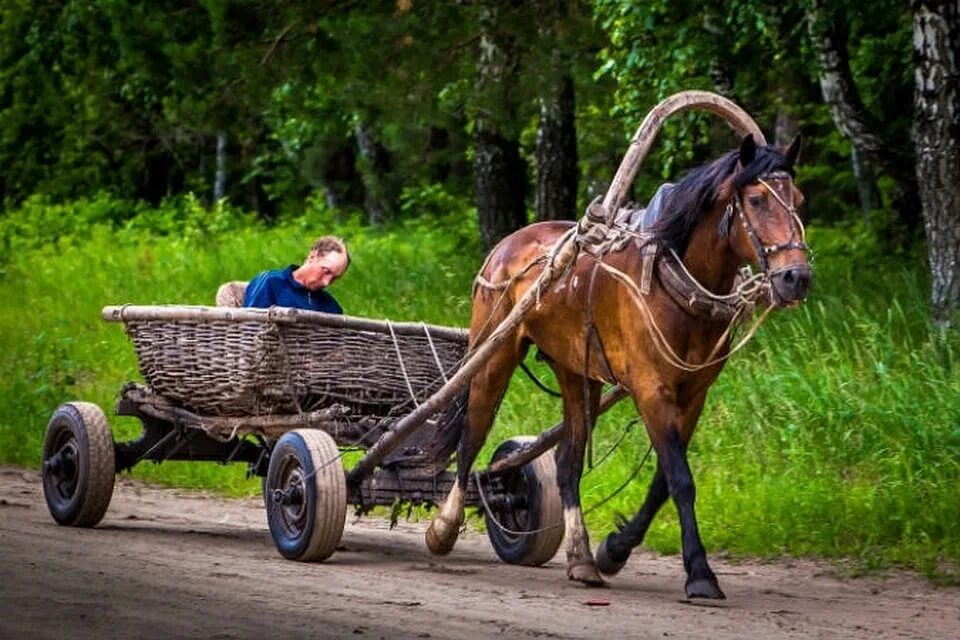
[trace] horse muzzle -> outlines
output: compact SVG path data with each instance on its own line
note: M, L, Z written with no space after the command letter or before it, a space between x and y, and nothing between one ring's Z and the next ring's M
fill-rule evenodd
M770 274L771 292L772 303L775 307L790 306L797 304L806 298L812 281L812 268L807 264L798 264L776 269Z

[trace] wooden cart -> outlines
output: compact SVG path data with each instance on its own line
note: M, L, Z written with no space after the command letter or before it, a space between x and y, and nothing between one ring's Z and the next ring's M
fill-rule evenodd
M278 551L285 557L303 562L328 558L340 543L348 504L361 513L379 505L435 504L448 494L454 479L448 468L460 434L456 425L464 408L457 398L423 415L420 425L397 438L396 426L413 411L421 410L461 367L468 347L466 330L416 323L397 323L283 308L259 309L212 307L127 305L104 308L104 320L123 323L135 348L144 383L127 383L120 392L115 413L140 419L143 433L133 441L115 442L104 411L90 402L68 402L57 408L48 424L43 453L43 487L51 516L62 525L91 527L100 521L108 508L116 475L143 461L187 460L246 463L250 474L262 477L267 520ZM562 541L564 530L553 455L541 455L552 443L517 437L501 444L492 458L495 466L475 476L468 489L468 504L485 509L490 539L498 555L508 562L538 566L552 557ZM341 455L352 448L366 452L358 464L347 473Z

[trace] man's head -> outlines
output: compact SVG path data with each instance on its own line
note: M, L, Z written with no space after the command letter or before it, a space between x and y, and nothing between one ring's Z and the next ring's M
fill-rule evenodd
M296 271L296 278L306 288L314 291L326 288L342 275L347 270L350 261L349 254L343 241L339 238L332 236L324 236L317 239L312 246L304 264Z

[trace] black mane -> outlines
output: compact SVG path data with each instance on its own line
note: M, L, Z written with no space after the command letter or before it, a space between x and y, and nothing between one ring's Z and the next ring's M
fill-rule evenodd
M691 170L673 189L664 204L662 213L649 230L654 238L683 256L691 233L703 214L715 207L718 188L736 171L741 150L733 150L707 164ZM793 168L785 157L773 146L756 147L755 158L733 179L733 188L736 193L765 173L776 171L786 171L793 175Z

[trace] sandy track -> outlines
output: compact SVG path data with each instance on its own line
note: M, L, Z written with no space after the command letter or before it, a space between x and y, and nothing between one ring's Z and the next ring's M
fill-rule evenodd
M637 552L607 589L588 589L566 581L561 555L538 570L501 564L483 534L467 535L448 558L431 558L424 545L422 525L402 524L391 531L383 520L369 518L347 524L341 549L323 564L301 564L282 560L273 547L259 500L229 500L120 482L103 524L92 530L57 527L48 516L37 473L15 469L0 469L0 638L328 638L338 637L403 638L545 637L554 638L871 638L960 638L960 589L931 587L924 579L898 572L884 578L841 579L827 566L806 562L762 564L712 561L729 600L721 602L685 602L681 559Z

